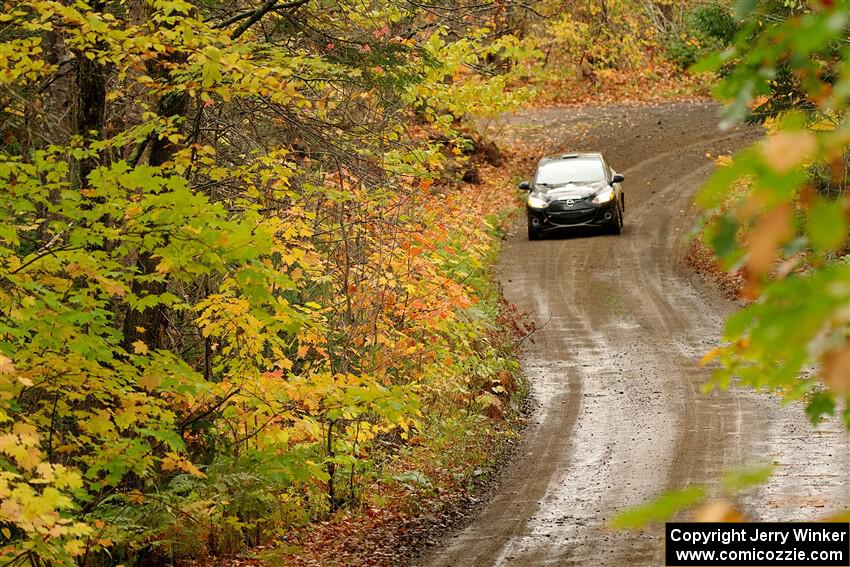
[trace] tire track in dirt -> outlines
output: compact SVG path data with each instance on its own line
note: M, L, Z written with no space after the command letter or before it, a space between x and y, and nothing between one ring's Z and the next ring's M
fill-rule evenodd
M693 221L688 202L712 169L711 156L741 148L759 135L756 130L717 131L716 107L703 103L677 103L668 105L546 109L506 118L500 126L504 140L531 140L547 145L547 151L602 150L616 169L626 174L626 231L618 237L582 232L531 243L524 239L524 218L507 244L499 270L506 297L533 316L541 327L532 337L520 360L537 405L533 423L498 492L474 521L417 562L422 566L509 565L661 565L661 527L639 532L611 532L604 526L618 511L688 482L712 482L724 469L753 462L746 459L757 456L786 463L788 472L742 498L742 505L755 519L804 519L850 502L850 453L846 433L835 427L810 437L799 407L780 407L773 397L746 392L699 393L709 373L695 362L713 344L732 305L693 277L679 263L683 238ZM812 476L824 495L819 502L804 502ZM795 500L794 508L781 505Z

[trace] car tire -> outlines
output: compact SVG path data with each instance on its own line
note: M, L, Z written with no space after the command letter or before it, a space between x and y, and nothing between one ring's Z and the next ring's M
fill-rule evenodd
M622 233L623 223L623 216L619 204L615 208L615 215L609 227L610 232L615 235L619 235Z
M528 226L528 240L533 241L541 239L542 236L541 231L533 229L531 226Z

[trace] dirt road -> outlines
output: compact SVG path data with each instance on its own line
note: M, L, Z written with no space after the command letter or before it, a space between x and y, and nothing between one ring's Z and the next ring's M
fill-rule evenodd
M611 532L604 526L618 511L686 483L709 481L730 467L773 461L780 467L770 484L743 495L738 503L753 520L789 520L821 517L850 504L850 443L839 423L825 424L813 435L798 406L782 406L771 396L744 392L699 393L708 373L695 362L717 340L725 314L735 307L689 273L680 261L683 238L691 226L690 199L714 166L711 157L740 148L758 136L753 129L718 130L715 106L701 103L680 103L657 106L617 106L529 111L490 125L491 135L540 147L542 151L602 150L617 171L626 175L626 224L623 236L580 233L529 243L520 224L506 246L499 273L506 297L531 314L541 328L528 340L522 361L537 407L517 460L506 473L498 492L472 524L446 540L418 563L424 566L555 565L662 566L661 526L641 532Z

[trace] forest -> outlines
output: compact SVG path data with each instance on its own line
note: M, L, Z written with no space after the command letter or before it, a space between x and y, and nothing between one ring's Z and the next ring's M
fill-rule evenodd
M812 422L836 414L850 430L850 256L848 252L850 141L850 4L845 0L582 0L578 1L178 0L5 0L0 20L0 563L6 565L215 565L237 556L278 564L308 564L322 549L353 548L351 558L317 559L318 564L357 564L368 553L376 564L402 564L419 544L415 529L468 500L519 440L530 386L521 373L520 353L536 325L504 298L492 270L521 203L516 187L531 152L483 136L480 124L520 108L715 98L725 103L724 121L763 124L768 137L732 158L719 158L718 168L696 199L701 215L694 242L716 272L733 273L746 306L730 316L724 336L702 354L714 377L705 390L738 384L775 391L802 404ZM636 526L703 497L690 489L633 512L620 523Z

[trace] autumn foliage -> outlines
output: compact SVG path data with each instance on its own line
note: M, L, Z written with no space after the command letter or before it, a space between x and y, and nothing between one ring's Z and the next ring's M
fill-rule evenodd
M704 363L719 362L714 384L725 387L736 380L744 384L780 392L786 399L805 401L806 412L815 424L828 415L838 415L850 429L850 343L848 339L850 294L848 271L850 200L850 120L847 113L850 102L850 52L846 39L850 30L850 5L846 2L787 2L783 5L761 1L745 12L745 2L738 5L738 15L743 21L732 46L707 58L701 66L721 71L724 77L715 90L717 96L727 102L726 121L747 120L763 123L768 131L765 139L723 163L698 196L697 202L707 211L702 238L720 259L722 267L739 274L742 296L751 304L727 320L723 344L705 355Z
M512 193L494 185L455 187L481 142L463 133L464 115L500 111L528 98L522 86L505 95L504 86L522 75L527 51L520 40L502 32L497 39L472 31L487 21L504 26L499 10L463 24L464 36L424 13L379 6L365 13L344 3L326 9L303 2L232 9L177 1L69 3L35 0L8 5L0 18L0 73L4 144L0 153L0 461L0 557L4 561L96 564L233 551L364 497L364 487L382 479L382 466L412 434L426 435L436 427L426 408L449 405L471 421L505 409L509 397L496 376L517 369L508 344L487 338L499 308L482 294L499 210L511 204ZM475 72L491 53L510 65L500 73Z

